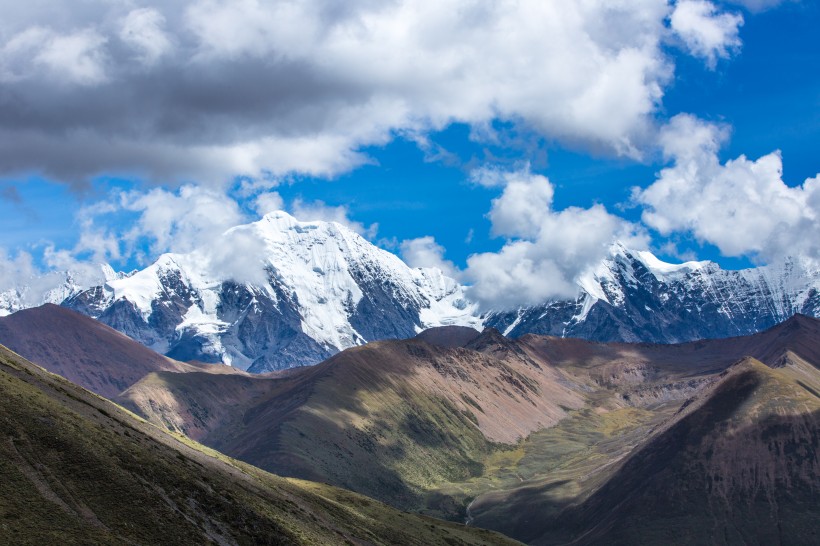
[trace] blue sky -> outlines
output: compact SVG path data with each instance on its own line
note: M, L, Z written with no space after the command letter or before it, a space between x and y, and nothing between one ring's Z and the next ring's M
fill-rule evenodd
M449 266L465 283L513 286L541 276L529 299L563 295L579 273L599 259L607 242L622 237L669 260L711 259L730 269L778 260L789 253L818 257L820 183L802 185L820 172L816 151L820 135L820 49L816 39L820 10L814 2L723 2L642 0L620 11L595 4L566 16L559 2L521 3L521 7L453 0L440 9L410 1L376 10L364 2L336 9L320 1L305 1L299 10L245 0L234 5L191 0L181 7L105 5L65 13L31 7L15 7L0 28L0 166L0 248L5 254L0 279L8 285L33 272L19 258L30 253L35 269L74 267L107 260L120 270L140 267L164 251L186 251L223 227L257 218L263 202L280 204L296 215L345 220L379 245L403 255L413 265ZM183 214L194 206L179 194L184 186L198 203L225 203L211 226ZM525 261L530 269L515 277L498 273ZM728 214L721 205L740 203ZM291 37L294 24L305 32Z

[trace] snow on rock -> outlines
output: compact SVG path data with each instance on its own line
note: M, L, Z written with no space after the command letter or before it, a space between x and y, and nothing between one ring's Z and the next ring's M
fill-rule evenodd
M222 362L259 372L318 362L339 350L377 339L407 337L429 327L452 324L481 327L475 306L464 297L464 288L435 269L411 269L395 255L376 247L343 225L332 222L302 222L283 212L272 212L256 222L227 230L222 240L186 255L165 254L149 267L126 277L114 279L68 299L66 305L88 314L175 358ZM251 241L258 254L229 256L230 262L244 267L243 276L262 279L262 283L241 282L221 267L234 240Z
M737 271L721 269L715 262L693 261L677 264L665 263L648 251L632 251L617 243L611 248L610 256L579 279L579 296L573 300L549 302L523 310L493 312L485 315L485 323L515 337L528 333L578 337L601 341L651 342L673 343L705 338L725 337L750 334L772 326L798 313L820 317L820 268L814 260L790 257L779 263Z
M234 227L207 246L186 254L164 254L143 270L123 275L104 265L98 286L80 286L69 273L49 273L50 277L0 293L0 315L47 302L61 303L101 321L160 352L177 359L222 362L256 373L316 363L341 350L373 340L410 337L427 328L442 325L491 326L513 337L529 333L580 337L602 341L680 342L702 338L749 334L771 326L798 312L820 316L820 267L812 260L792 258L763 267L730 272L709 261L667 264L649 252L629 250L619 243L612 246L608 257L579 278L577 298L481 314L476 304L467 299L465 287L435 268L410 268L396 256L375 246L345 226L333 222L299 221L284 212L274 212L251 224Z
M74 295L89 287L78 282L78 275L71 271L53 271L42 275L31 276L24 284L6 288L0 292L0 316L5 316L20 310L41 305L48 303L59 304ZM100 264L100 278L106 278L110 274L115 274L109 264Z

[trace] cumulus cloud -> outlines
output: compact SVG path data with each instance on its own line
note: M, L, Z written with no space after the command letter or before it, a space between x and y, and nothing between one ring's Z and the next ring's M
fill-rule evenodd
M0 300L14 308L18 306L27 307L39 305L45 301L60 302L66 295L65 289L68 283L77 286L89 286L101 283L105 280L105 274L101 264L91 262L87 260L78 260L67 251L58 251L50 246L45 249L44 256L46 265L49 269L45 271L35 263L35 259L30 253L22 251L12 256L4 249L0 248ZM0 315L5 310L0 309Z
M261 178L295 172L330 177L369 161L361 147L386 143L397 134L413 134L423 144L425 134L454 122L470 124L477 136L496 119L512 122L548 138L636 156L672 74L672 62L663 51L671 5L665 0L640 0L633 2L530 0L488 3L451 0L421 3L410 0L337 2L318 0L291 2L188 0L177 2L147 2L135 10L129 2L90 0L70 7L32 2L7 7L0 25L0 74L6 94L16 99L0 103L0 168L5 173L38 171L59 180L78 181L102 172L144 176L165 182L202 182L216 187L238 175ZM691 8L685 18L679 1L676 26L696 53L710 59L735 46L729 30L735 20L718 13ZM690 27L693 20L724 32L722 41Z
M492 201L491 211L488 216L492 223L492 234L497 235L511 237L532 238L537 236L540 232L545 215L550 209L554 194L553 186L545 176L532 174L527 170L509 173L502 195Z
M350 213L348 207L343 205L337 206L330 206L320 200L307 202L297 198L291 204L290 211L298 220L305 221L317 221L336 222L369 239L373 239L378 231L378 224L374 223L369 226L366 226L360 222L354 221L350 219Z
M269 213L285 209L284 200L278 192L264 192L255 197L253 203L253 210L261 217Z
M492 173L493 185L499 180L503 181L504 188L501 196L494 200L489 215L493 232L508 238L501 251L477 254L469 256L463 277L471 283L470 294L486 308L503 309L540 303L551 299L573 297L578 293L577 279L591 267L596 266L607 254L613 242L620 241L634 248L643 248L649 241L642 229L610 213L600 204L588 208L570 207L557 211L551 206L554 188L546 177L532 173L526 168L506 173L496 170L476 174L473 179L487 180L487 172Z
M699 241L715 244L725 256L752 255L765 262L788 255L820 256L820 181L817 177L806 180L800 187L790 187L782 179L782 157L778 150L752 161L744 156L721 163L717 154L728 135L726 129L688 115L678 115L661 132L661 144L668 157L673 160L673 165L661 171L656 181L645 189L635 189L633 195L636 202L646 208L642 216L643 222L664 236L678 232L694 235Z
M267 274L263 266L265 241L250 224L257 218L244 214L239 202L223 191L203 186L186 185L174 190L158 188L126 191L115 190L106 198L84 206L75 214L80 233L76 243L66 248L58 248L47 242L38 249L36 260L29 252L19 252L13 256L0 247L0 293L21 286L29 286L24 296L27 305L38 304L46 293L63 285L68 271L77 285L88 287L104 282L106 276L101 266L109 263L146 266L164 252L190 254L211 277L258 284L265 281ZM337 222L366 237L374 238L378 229L377 223L367 226L352 219L347 206L332 206L320 201L293 200L288 206L278 192L267 191L252 198L241 196L258 217L279 210L287 210L300 220ZM449 264L442 259L440 266Z
M456 266L451 261L444 259L445 248L437 243L434 237L430 236L422 237L403 241L400 246L401 254L404 260L410 267L419 268L436 268L442 271L446 275L456 279L460 277L460 272Z
M243 226L228 230L219 236L217 244L206 245L200 246L197 252L204 265L213 277L219 279L229 279L238 283L250 283L258 286L264 284L267 280L267 273L264 268L265 248L265 241L251 230Z
M123 240L135 246L141 241L150 240L150 253L154 255L164 252L187 253L214 239L231 227L241 224L246 219L240 210L238 204L221 193L204 187L188 185L174 191L156 188L146 192L133 191L119 194L119 206L121 210L135 212L138 216L131 228L122 235Z
M136 51L138 58L143 64L150 65L154 63L171 50L173 44L163 29L165 22L164 16L154 8L139 8L131 11L122 19L120 28L119 37L123 42L131 46Z
M293 200L288 207L279 192L271 191L261 193L247 203L256 214L256 218L243 213L241 203L222 191L203 186L186 185L174 190L156 188L145 190L115 191L107 198L82 207L76 215L81 229L79 241L71 250L61 251L61 256L84 257L99 262L137 259L142 265L164 252L185 253L213 246L212 242L232 232L238 243L220 243L221 247L250 248L242 229L235 229L276 210L287 210L300 220L307 221L316 220L337 222L364 236L374 236L378 228L377 224L367 226L350 218L349 209L345 206L331 206L321 201Z
M743 23L743 18L740 14L726 13L720 13L714 4L706 0L678 0L670 18L670 25L672 29L683 41L686 46L693 55L705 59L708 65L713 68L719 58L729 58L731 54L740 48L739 28Z
M33 264L33 260L30 254L24 252L20 252L15 256L11 256L6 249L0 248L0 287L5 288L12 285L19 278L31 275L35 270Z

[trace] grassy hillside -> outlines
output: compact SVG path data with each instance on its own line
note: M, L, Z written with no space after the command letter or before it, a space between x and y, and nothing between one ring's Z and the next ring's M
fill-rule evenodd
M511 450L520 438L561 420L569 409L583 407L583 397L557 382L560 378L553 369L515 354L498 353L491 356L474 350L436 346L417 340L372 343L342 353L320 365L279 377L257 379L254 386L244 384L245 378L210 377L205 374L153 374L124 393L118 401L162 425L198 434L202 441L216 449L273 472L330 483L355 490L406 509L425 510L455 518L464 518L465 497L453 498L436 492L440 484L467 480L483 474L485 461L496 453Z
M218 454L190 440L163 432L111 403L92 394L0 347L0 544L421 544L513 544L500 535L400 512L360 495L320 484L280 478Z
M813 540L806 522L820 515L812 491L818 491L816 401L820 395L820 321L800 316L755 336L665 346L646 344L604 344L536 336L510 341L491 329L476 337L433 345L422 340L379 342L348 350L317 366L268 377L220 376L202 373L153 372L117 399L162 426L184 432L226 453L278 473L343 486L403 508L495 529L535 544L658 543L683 542L742 543ZM746 372L760 379L754 388L730 387ZM731 366L747 354L764 361L740 366ZM765 472L770 482L747 478ZM744 455L750 445L758 457L753 460ZM709 410L727 404L731 411Z

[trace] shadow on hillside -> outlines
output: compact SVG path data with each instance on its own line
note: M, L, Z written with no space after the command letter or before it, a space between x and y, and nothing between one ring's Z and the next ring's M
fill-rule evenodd
M820 518L820 507L817 503L816 491L820 490L820 411L789 416L771 415L752 425L728 432L726 423L757 386L756 380L746 377L681 419L630 456L601 487L588 498L556 501L549 492L560 484L522 488L495 500L502 502L474 515L476 526L494 529L530 544L543 545L574 544L817 544L820 536L816 523Z

